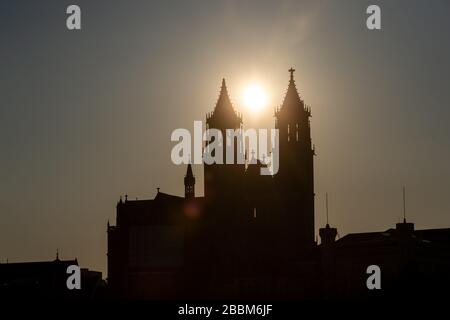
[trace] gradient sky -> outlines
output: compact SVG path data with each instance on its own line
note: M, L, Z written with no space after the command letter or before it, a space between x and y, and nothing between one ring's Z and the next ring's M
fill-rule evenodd
M176 128L192 128L194 120L204 120L206 112L212 111L219 92L222 77L226 78L230 95L237 111L243 112L245 127L273 127L273 108L281 103L289 80L288 67L296 67L296 83L301 96L312 109L312 134L317 153L315 160L316 228L325 224L324 193L329 193L331 223L342 236L351 232L380 231L394 226L402 217L402 184L407 187L407 218L419 228L450 227L450 61L450 3L446 1L179 1L0 1L0 239L0 261L26 261L54 259L57 247L63 260L76 257L82 266L106 272L106 222L115 223L115 207L120 195L128 194L130 198L153 198L158 186L164 192L182 195L185 167L172 165L170 133ZM269 104L260 116L248 113L242 104L242 90L252 82L258 82L267 90ZM382 12L382 31L368 31L365 25L368 4L380 4ZM66 30L66 6L79 4L82 11L82 31ZM198 194L203 194L202 166L194 166Z

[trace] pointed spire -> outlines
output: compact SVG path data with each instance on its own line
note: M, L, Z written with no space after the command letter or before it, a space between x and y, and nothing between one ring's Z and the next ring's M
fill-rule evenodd
M230 100L226 84L225 78L223 78L222 81L221 88L218 100L216 105L216 109L221 106L226 107L231 106L231 100Z
M221 129L219 130L232 129L238 129L242 124L242 115L238 114L234 108L230 99L227 88L225 79L223 77L219 96L215 106L213 112L206 114L206 121L208 128Z
M194 178L191 164L190 162L187 167L186 178Z
M290 74L290 79L288 87L282 106L285 107L288 105L293 105L298 104L302 101L301 100L296 87L295 84L294 75L295 69L291 68L288 70Z
M219 113L226 112L233 112L235 115L235 111L232 105L227 88L225 78L223 78L222 81L221 88L217 102L214 111L214 113L219 112Z

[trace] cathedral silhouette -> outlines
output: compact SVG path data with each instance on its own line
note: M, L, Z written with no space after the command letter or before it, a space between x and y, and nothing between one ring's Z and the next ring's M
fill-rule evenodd
M168 299L194 298L199 299L252 298L296 299L315 298L391 296L403 290L410 293L416 292L404 279L415 278L417 293L426 288L436 291L450 282L446 271L450 266L450 229L414 230L414 225L405 221L384 232L350 234L336 241L337 230L327 225L319 230L320 244L315 241L314 210L314 148L312 144L310 122L311 110L300 97L295 84L294 71L291 67L288 88L281 106L275 110L275 128L279 130L279 172L272 176L260 175L261 161L254 163L204 165L204 197L195 197L195 179L190 163L184 178L185 196L181 197L158 191L153 200L129 200L127 196L117 203L116 226L108 225L108 287L115 296L121 298ZM206 128L220 129L225 137L225 129L240 129L243 124L241 115L236 112L231 102L225 81L222 85L214 110L206 116ZM383 290L369 290L366 285L367 267L374 264L381 266L383 283Z

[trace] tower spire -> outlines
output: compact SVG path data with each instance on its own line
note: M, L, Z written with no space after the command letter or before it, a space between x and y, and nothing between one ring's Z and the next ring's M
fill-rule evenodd
M187 199L194 198L195 196L195 178L193 174L191 163L189 163L187 167L187 169L186 174L184 178L185 192L185 198Z
M225 78L222 79L221 89L219 95L219 97L216 104L215 111L223 109L227 109L229 108L233 109L229 96L226 84Z
M301 104L301 100L296 87L295 84L294 75L295 69L291 67L288 71L290 74L290 78L288 87L282 106L282 108L288 108L288 109L293 106L297 106Z
M186 176L188 178L194 178L191 164L190 162L187 167L187 171Z
M235 122L240 123L242 122L241 116L235 110L231 101L228 91L225 78L222 79L220 92L213 113L207 116L207 120L210 118L215 118L224 120L226 118L235 120ZM214 129L217 127L213 125Z

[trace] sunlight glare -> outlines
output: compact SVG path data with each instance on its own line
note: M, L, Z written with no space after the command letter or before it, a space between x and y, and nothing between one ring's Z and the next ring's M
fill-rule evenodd
M257 113L261 111L261 110L265 105L267 101L266 102L267 99L265 91L258 85L254 84L249 86L248 86L244 94L244 100L246 105L249 109L251 111L255 113Z

